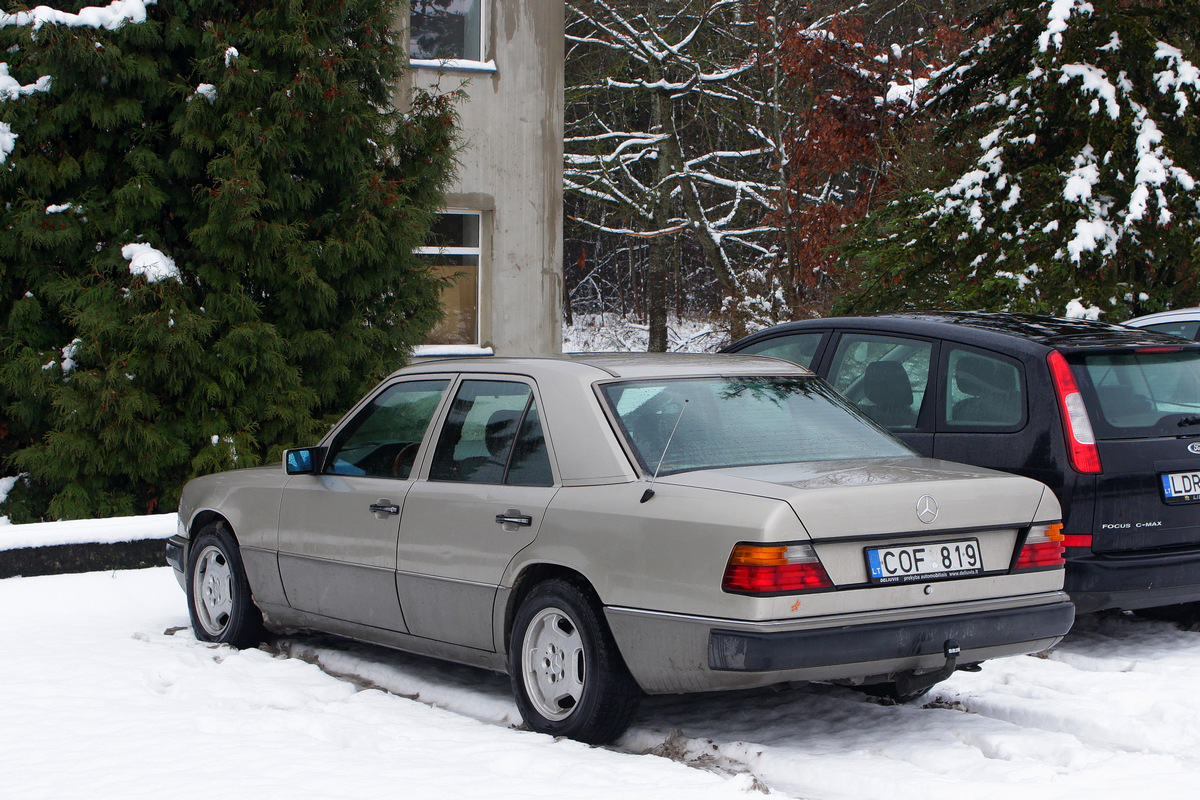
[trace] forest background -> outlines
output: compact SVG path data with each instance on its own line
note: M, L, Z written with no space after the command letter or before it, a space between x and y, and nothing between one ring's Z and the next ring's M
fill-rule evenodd
M729 340L774 322L844 312L938 307L1084 315L1113 321L1200 301L1195 271L1200 216L1197 46L1200 6L1195 0L869 0L857 4L842 0L567 0L565 315L605 314L646 324L650 350L667 349L667 320L707 319Z

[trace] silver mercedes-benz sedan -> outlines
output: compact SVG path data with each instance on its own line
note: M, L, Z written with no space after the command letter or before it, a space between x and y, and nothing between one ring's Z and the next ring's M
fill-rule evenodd
M811 373L790 363L764 357L591 355L587 357L429 361L396 371L349 412L317 446L288 450L282 464L200 477L186 485L180 506L180 532L168 542L167 555L184 589L198 639L244 647L268 632L322 631L509 673L520 712L532 730L593 742L611 741L629 725L641 695L744 688L794 681L833 681L911 699L959 668L1052 646L1070 628L1075 613L1064 592L1060 506L1046 486L1025 478L918 457Z

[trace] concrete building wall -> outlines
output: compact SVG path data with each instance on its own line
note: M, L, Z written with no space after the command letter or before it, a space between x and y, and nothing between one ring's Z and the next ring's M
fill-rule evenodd
M564 10L562 0L484 0L482 63L414 61L416 83L451 90L464 82L468 99L460 105L463 142L457 179L445 198L448 210L481 211L479 319L478 344L502 355L561 353L562 265L562 203Z

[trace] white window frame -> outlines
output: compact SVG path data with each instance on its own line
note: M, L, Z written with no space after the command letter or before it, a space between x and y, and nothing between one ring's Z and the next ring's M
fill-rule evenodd
M479 0L480 4L479 35L478 43L480 56L479 60L462 58L436 59L410 58L410 65L415 68L485 72L496 72L496 66L493 60L486 58L487 33L489 20L488 7L491 0ZM411 0L410 0L409 22L411 26Z
M416 248L417 255L434 256L458 256L463 255L476 257L475 298L475 329L473 333L473 342L468 345L422 345L421 349L438 348L449 348L478 347L481 340L483 309L484 259L483 252L483 213L480 209L446 208L438 212L439 216L448 215L473 216L476 224L476 240L478 244L474 246L423 246Z

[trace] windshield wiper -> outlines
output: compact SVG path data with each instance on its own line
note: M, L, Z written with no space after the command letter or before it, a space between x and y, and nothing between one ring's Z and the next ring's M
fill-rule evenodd
M1188 427L1193 425L1200 424L1200 417L1196 416L1184 417L1177 422L1178 427Z

